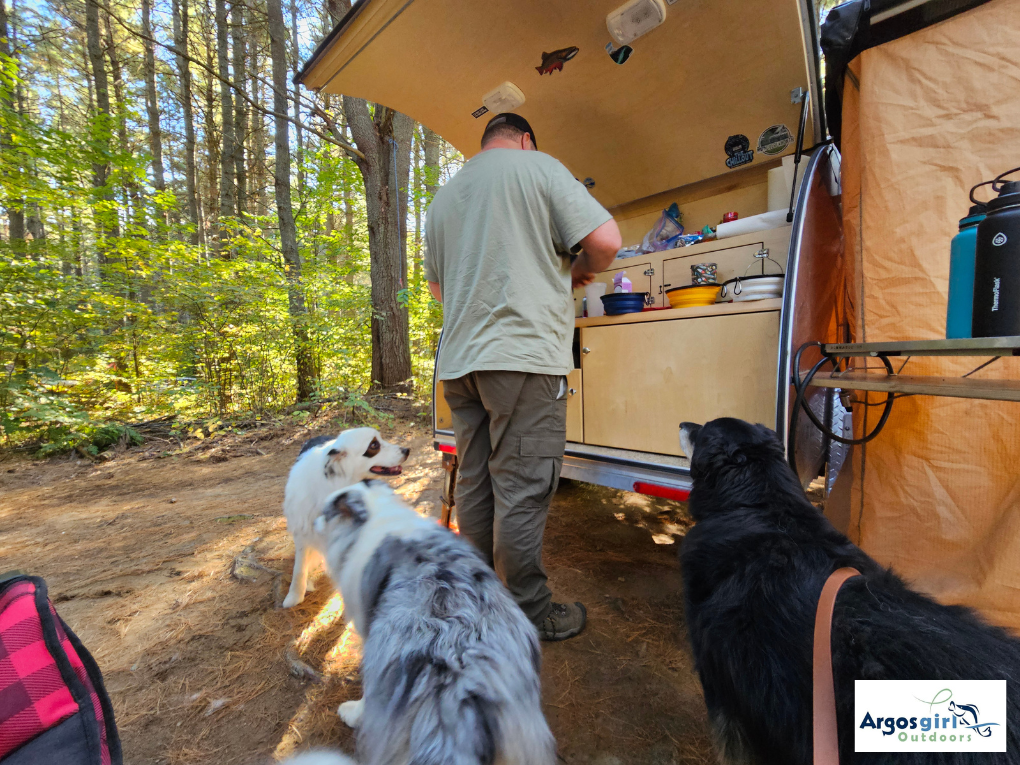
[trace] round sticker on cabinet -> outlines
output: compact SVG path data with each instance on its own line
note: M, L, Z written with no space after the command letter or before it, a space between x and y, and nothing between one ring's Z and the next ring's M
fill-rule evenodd
M750 149L750 141L745 135L739 134L728 136L724 148L728 158L725 163L728 168L733 169L742 165L747 164L753 161L754 151Z
M757 148L759 153L769 156L775 156L781 154L793 142L793 137L789 129L783 123L766 128L761 134L758 140Z

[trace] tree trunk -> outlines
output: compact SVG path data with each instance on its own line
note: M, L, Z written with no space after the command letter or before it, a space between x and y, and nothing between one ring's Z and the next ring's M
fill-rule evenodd
M353 184L351 162L350 158L346 157L343 160L343 191L344 213L344 232L346 251L346 258L348 262L354 256L354 225ZM354 274L352 268L347 275L347 281L353 284ZM343 127L344 140L348 139L348 130L345 119Z
M206 61L203 93L205 104L204 116L205 120L204 130L207 156L206 177L207 192L204 196L205 240L208 248L210 245L210 235L215 239L221 212L219 183L221 172L221 147L220 136L216 123L216 104L214 79L211 73L216 71L214 58L216 30L207 25L213 17L208 1L205 4L204 26L203 33L206 52ZM229 208L224 214L230 215Z
M110 72L113 80L114 102L116 109L116 127L121 151L126 154L128 150L128 141L126 121L125 86L121 64L117 51L112 29L112 24L108 13L105 18L105 28L106 50L110 65Z
M399 113L395 113L394 130L393 138L396 143L396 181L395 207L399 228L401 256L401 264L399 274L399 287L404 290L407 286L408 266L408 203L410 196L410 158L415 123L412 119Z
M440 156L440 138L435 132L423 125L422 130L422 141L424 149L424 165L422 170L424 187L424 198L421 202L422 206L426 211L438 189L440 170L439 164ZM415 267L416 277L420 278L422 267L423 250L419 245Z
M299 200L303 199L305 182L303 129L300 124L301 120L300 105L300 85L294 80L293 95L294 116L296 124L297 187ZM297 9L296 0L290 0L291 27L292 41L292 75L296 77L300 63L300 52L297 27Z
M221 218L234 216L236 209L236 198L234 192L235 161L234 152L234 113L231 87L228 83L230 77L228 40L229 35L226 0L215 0L216 46L220 96L221 124L220 173L220 203L219 210ZM224 241L230 237L229 230L221 226L218 234L217 245L224 257L229 257L229 252L224 246Z
M8 218L10 243L14 245L23 244L25 239L25 221L23 200L13 196L5 200L5 207ZM20 163L14 155L14 147L10 136L5 130L0 137L0 149L2 153L3 173L8 174L15 170ZM8 23L7 9L4 0L0 0L0 48L0 52L7 58L13 57L9 42L11 38ZM13 92L8 89L5 81L0 107L9 114L14 113Z
M201 240L201 230L197 200L196 139L194 125L190 63L183 55L178 54L176 58L181 88L181 97L185 146L185 172L187 205L189 221L195 227L191 237L191 244L199 244ZM182 53L187 53L189 41L189 17L188 0L172 0L172 8L175 48Z
M413 121L407 116L377 104L373 118L364 100L345 96L343 100L345 114L355 142L365 158L356 161L364 179L371 265L372 335L372 382L386 389L405 384L412 377L407 310L400 302L399 293L406 285L406 188L409 166L409 150Z
M427 127L423 126L423 131L425 187L426 196L425 201L426 209L439 187L440 169L439 165L440 155L440 138L436 133Z
M153 185L157 192L164 192L166 187L162 153L162 142L155 73L155 60L153 43L148 39L143 39L143 64L149 137L149 146L152 159ZM141 0L141 18L143 35L147 38L153 37L151 22L151 0Z
M87 51L91 69L96 99L95 131L94 150L97 154L93 161L93 186L97 193L97 199L107 203L114 201L112 190L108 185L111 130L113 119L110 103L109 84L104 59L100 32L98 0L85 0ZM105 238L118 236L117 216L111 205L106 204L95 213L98 226L98 249L100 265L106 265L108 248Z
M250 194L257 215L266 215L268 205L265 194L265 163L266 155L265 114L261 111L263 87L260 79L253 75L258 75L258 60L257 56L262 40L262 24L255 25L253 16L250 16L251 57L250 61L252 100L255 105L251 114L252 150L249 154L248 171L251 190Z
M413 200L415 227L413 248L414 247L412 284L417 284L420 277L419 260L421 248L422 224L422 198L423 194L422 185L421 150L421 131L415 125L411 157L411 162L413 179L411 190L411 196Z
M289 138L287 83L286 49L287 33L283 18L281 0L266 0L272 64L275 120L275 174L274 184L279 222L281 246L288 280L288 306L295 338L297 385L297 401L306 401L311 398L314 388L314 367L306 322L307 312L301 282L301 266L291 201Z
M110 65L116 110L116 122L119 147L122 156L128 156L130 149L127 128L127 114L126 91L122 64L119 57L113 32L113 24L108 12L105 21L106 50ZM144 212L139 187L132 175L128 174L123 182L124 208L127 215L127 220L134 224L136 233L145 227Z
M247 76L246 68L247 56L244 23L244 3L234 0L231 5L233 73L235 85L239 92L234 103L234 167L236 179L236 202L238 219L243 220L247 213L247 176L245 154L245 141L247 137L247 104L241 94L246 94Z

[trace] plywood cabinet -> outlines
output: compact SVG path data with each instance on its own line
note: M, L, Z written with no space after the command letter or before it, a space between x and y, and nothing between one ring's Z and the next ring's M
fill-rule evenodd
M567 407L566 440L579 443L584 441L583 416L583 402L582 369L573 369L567 377Z
M726 415L774 427L776 408L776 372L780 313L776 310L671 320L581 327L583 385L583 433L584 443L652 453L679 455L678 426L681 421L703 422Z
M763 248L763 243L756 242L747 245L721 248L713 251L696 254L686 254L684 248L672 251L676 256L663 259L662 270L663 290L692 284L691 265L702 263L717 263L717 281L721 283L737 276L760 273L760 261L755 261L755 253ZM766 273L777 276L781 271L771 261L767 266ZM749 272L748 265L753 266Z

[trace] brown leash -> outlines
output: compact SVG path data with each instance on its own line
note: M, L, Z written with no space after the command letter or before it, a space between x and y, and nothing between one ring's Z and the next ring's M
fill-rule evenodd
M813 765L839 765L839 757L836 710L831 653L831 624L836 598L841 587L847 580L861 574L855 568L845 567L833 572L824 585L817 607L814 632L813 657Z

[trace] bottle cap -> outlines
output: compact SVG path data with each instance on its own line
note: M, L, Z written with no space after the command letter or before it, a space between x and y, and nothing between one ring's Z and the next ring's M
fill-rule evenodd
M1002 182L998 190L999 194L996 198L991 200L988 204L988 209L989 213L1008 208L1020 206L1020 181L1008 181Z

